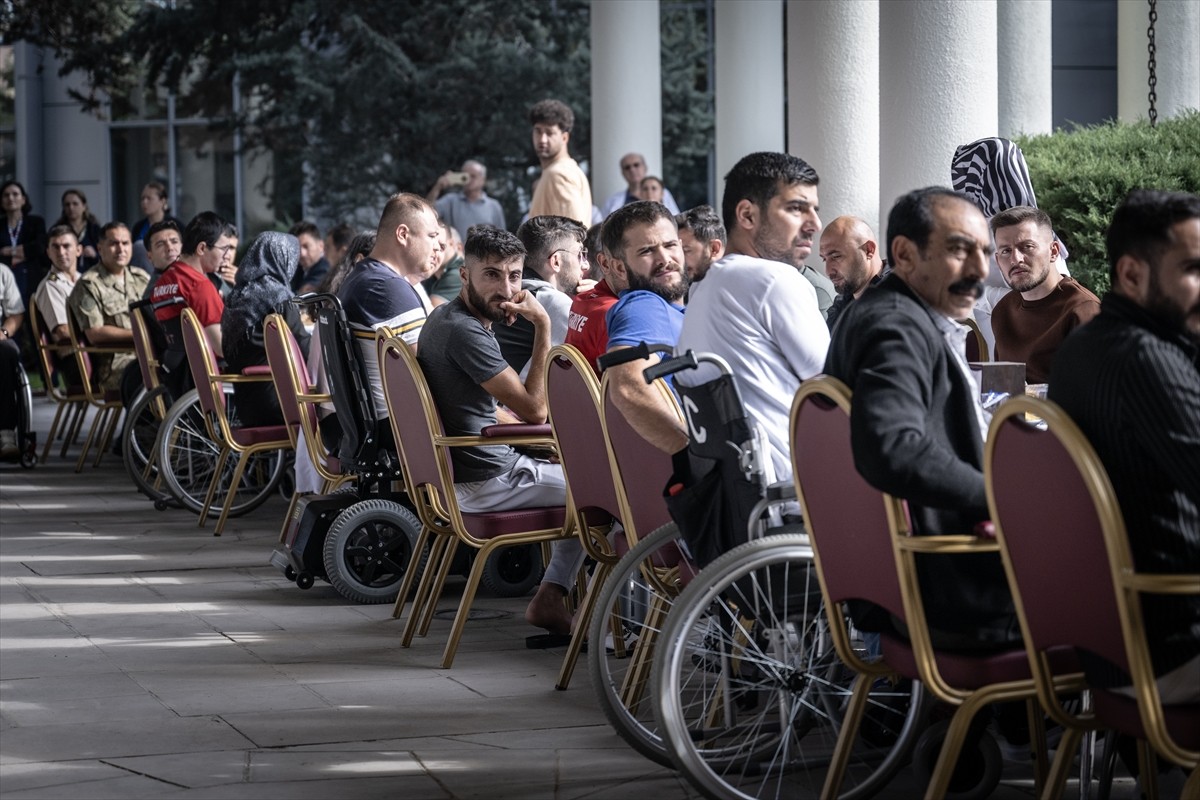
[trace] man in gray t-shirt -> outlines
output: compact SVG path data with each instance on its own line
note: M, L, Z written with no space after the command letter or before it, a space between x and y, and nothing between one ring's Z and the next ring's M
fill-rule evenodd
M473 227L466 242L461 295L432 312L421 331L417 355L447 435L478 435L483 428L496 423L497 404L502 404L525 422L543 424L548 416L543 377L550 346L550 319L534 295L520 287L525 248L513 234L490 226ZM456 448L452 450L456 494L461 511L468 513L565 505L566 485L561 466L520 454L507 445ZM563 602L583 561L583 550L578 538L557 542L542 583L526 612L526 620L553 633L570 633L571 618ZM492 326L510 324L519 317L533 324L534 337L528 375L523 381L503 357Z

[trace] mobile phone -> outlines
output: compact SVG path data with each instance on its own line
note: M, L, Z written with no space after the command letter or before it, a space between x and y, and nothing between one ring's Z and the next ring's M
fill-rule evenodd
M450 172L450 185L462 186L469 182L469 175L465 172Z

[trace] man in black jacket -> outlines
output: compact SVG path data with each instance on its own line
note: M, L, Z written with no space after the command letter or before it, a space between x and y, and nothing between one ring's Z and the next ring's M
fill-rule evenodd
M1140 572L1200 574L1200 195L1139 190L1130 194L1115 212L1107 236L1112 290L1102 298L1100 314L1066 338L1052 363L1049 396L1074 419L1095 449L1110 478L1129 534L1133 561ZM1142 601L1151 657L1164 703L1200 702L1200 597L1146 595ZM1090 679L1105 687L1128 685L1129 677L1085 661Z
M853 391L851 422L853 450L857 469L872 486L907 501L916 534L966 534L988 516L981 457L988 422L964 356L967 328L957 321L969 316L982 288L992 249L987 220L969 197L948 189L932 187L905 194L891 210L888 221L888 252L894 271L845 310L834 332L824 371L844 381ZM1021 639L999 556L991 555L925 556L917 561L922 594L936 646L963 650L1003 648ZM889 624L875 609L858 620L863 629L876 630Z

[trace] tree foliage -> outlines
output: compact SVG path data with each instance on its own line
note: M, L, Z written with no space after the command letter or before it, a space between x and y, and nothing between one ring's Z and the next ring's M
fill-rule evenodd
M662 67L663 178L683 209L709 201L709 160L713 145L714 126L713 97L709 82L711 47L708 29L707 4L703 2L662 2L660 16Z
M141 74L154 76L193 107L242 131L246 148L263 147L275 155L276 182L305 182L311 205L333 219L365 207L377 209L382 198L397 190L424 192L440 173L473 156L489 165L491 185L512 220L518 219L517 189L528 185L527 171L536 164L529 141L528 107L544 97L557 97L572 106L577 120L570 147L577 158L588 157L589 99L588 3L584 0L295 0L180 0L174 3L149 3L138 0L20 0L14 5L10 36L53 48L67 71L83 72L88 90L79 99L95 109L108 97L118 115ZM230 97L235 74L244 100L239 115L231 114Z
M1047 211L1070 254L1069 266L1074 277L1098 294L1109 289L1109 274L1104 239L1112 213L1128 192L1139 187L1200 193L1200 112L1191 112L1175 118L1160 120L1155 128L1145 121L1132 124L1109 123L1018 139L1028 164L1040 207Z

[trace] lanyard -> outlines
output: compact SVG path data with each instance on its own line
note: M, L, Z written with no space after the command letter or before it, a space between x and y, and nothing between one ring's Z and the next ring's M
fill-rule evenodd
M8 227L7 230L11 245L15 247L17 245L23 225L23 215L15 227Z

